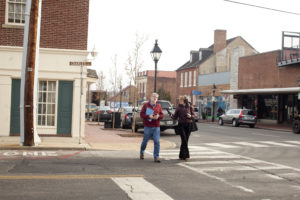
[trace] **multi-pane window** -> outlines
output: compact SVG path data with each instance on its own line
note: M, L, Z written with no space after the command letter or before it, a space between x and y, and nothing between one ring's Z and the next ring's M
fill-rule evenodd
M181 73L180 86L181 87L183 87L183 73Z
M189 71L189 87L193 86L192 85L192 71Z
M38 104L37 121L39 126L55 126L56 106L56 81L39 81L38 94Z
M196 82L197 80L196 75L196 71L194 71L194 82L193 86L196 86Z
M26 0L7 0L7 21L8 23L17 24L24 24L25 22L25 16Z
M184 87L187 87L188 74L189 73L185 72L185 78L184 83L185 81Z

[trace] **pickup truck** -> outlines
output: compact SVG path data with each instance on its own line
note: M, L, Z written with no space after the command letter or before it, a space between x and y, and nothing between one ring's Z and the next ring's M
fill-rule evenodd
M178 121L171 118L168 113L174 113L175 111L172 106L170 102L165 100L158 100L157 103L161 105L164 116L164 117L160 122L160 130L163 131L167 130L168 129L174 129L175 133L178 134L177 128L178 124ZM143 120L140 116L140 114L142 107L147 101L145 101L139 106L137 110L135 110L133 117L135 121L135 124L132 125L132 132L134 127L135 130L133 131L137 132L139 128L143 128L144 126Z

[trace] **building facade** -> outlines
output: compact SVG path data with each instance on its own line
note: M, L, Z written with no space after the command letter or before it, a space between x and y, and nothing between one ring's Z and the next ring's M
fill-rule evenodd
M89 4L89 0L75 0L71 3L67 0L54 1L48 0L43 0L42 5L40 43L38 80L37 121L37 131L39 135L58 135L75 137L84 136L84 119L85 97L86 91L81 97L81 86L85 92L88 80L87 73L87 69L83 67L83 85L81 85L80 66L69 66L70 61L86 61L88 53L87 48ZM0 136L20 135L20 111L19 107L20 101L20 85L22 58L26 0L15 1L13 0L0 0L0 81L1 95L6 98L1 98L0 102L0 106L3 113L0 117L0 123L1 127ZM95 81L91 77L88 81Z
M274 50L276 51L267 52L255 55L243 57L240 58L239 63L238 88L234 90L225 91L222 93L229 93L234 95L238 103L238 107L242 107L254 109L256 111L259 121L263 123L291 123L296 115L299 115L300 107L299 95L300 91L299 83L300 73L300 60L297 62L288 61L287 64L279 63L278 61L282 54L281 50Z
M168 100L173 104L175 104L176 100L176 72L172 71L157 71L156 90L156 92L160 94L159 100L160 99ZM151 99L150 98L150 97L154 90L154 79L155 71L153 70L146 70L148 71L139 72L137 78L136 77L138 96L137 94L137 98L138 102L140 102Z
M206 48L200 48L199 51L191 51L190 56L190 60L182 66L176 70L177 74L177 96L183 95L187 95L194 106L198 106L201 111L207 115L211 115L212 109L216 111L220 108L224 111L232 107L236 107L236 103L230 99L234 99L229 95L224 95L220 93L220 91L229 89L233 87L237 87L238 65L238 58L242 56L255 54L258 52L240 36L229 39L226 39L226 30L215 30L214 35L214 44ZM212 107L212 102L216 102L216 106ZM197 92L193 94L196 89Z

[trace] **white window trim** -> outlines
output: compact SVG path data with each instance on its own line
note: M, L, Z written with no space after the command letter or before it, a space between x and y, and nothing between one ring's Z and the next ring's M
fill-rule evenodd
M185 72L185 78L184 83L184 87L187 87L188 74L189 73Z
M194 72L194 82L193 86L196 86L197 78L196 79L197 74L196 76L196 69Z
M180 73L180 86L182 89L183 85L183 73Z
M48 81L46 82L52 81L56 83L56 88L55 93L56 91L55 99L56 103L55 101L55 112L54 116L55 114L54 124L56 125L52 126L42 125L38 125L38 115L39 117L38 110L38 105L39 101L38 98L37 96L36 106L36 124L37 128L53 129L51 128L56 129L57 127L57 117L58 101L58 81L56 80L38 80L38 85L39 87L39 81ZM38 97L39 93L39 89L38 87L37 93L38 93L37 95Z
M192 85L192 71L189 71L189 87L193 86Z
M8 22L8 18L9 0L6 0L5 9L5 24L2 24L2 27L5 28L24 28L25 23L14 23ZM26 7L25 9L25 11L24 16L26 12ZM26 6L26 1L25 4Z

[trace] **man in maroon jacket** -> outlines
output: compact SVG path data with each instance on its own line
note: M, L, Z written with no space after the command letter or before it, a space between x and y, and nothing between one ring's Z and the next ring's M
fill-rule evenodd
M144 159L144 152L146 148L148 141L151 137L152 136L153 137L154 147L154 154L153 152L154 158L154 162L160 163L159 157L160 143L160 120L163 119L163 114L161 106L157 103L158 97L159 95L156 93L152 93L150 101L144 104L140 113L140 117L144 119L144 135L143 140L141 144L140 155L140 159Z

